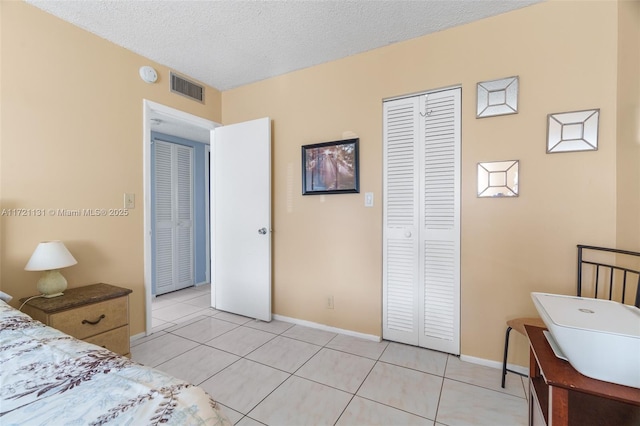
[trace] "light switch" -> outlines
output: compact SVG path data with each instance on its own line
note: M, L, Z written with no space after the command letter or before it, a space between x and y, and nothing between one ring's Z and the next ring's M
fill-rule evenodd
M127 209L134 209L135 207L135 194L133 193L125 193L124 196L124 208Z
M368 192L366 193L365 194L365 207L373 207L374 201L374 196L373 192Z

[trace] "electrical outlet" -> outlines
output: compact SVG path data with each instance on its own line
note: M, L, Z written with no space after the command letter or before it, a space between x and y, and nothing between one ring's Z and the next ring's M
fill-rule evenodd
M334 297L332 296L328 296L327 299L327 309L334 309Z

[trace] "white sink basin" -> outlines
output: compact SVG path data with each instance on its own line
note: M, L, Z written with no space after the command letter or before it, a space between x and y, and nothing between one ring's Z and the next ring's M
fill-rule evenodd
M532 298L537 310L550 332L552 338L571 365L579 372L588 377L633 387L640 388L640 309L613 301L533 292Z

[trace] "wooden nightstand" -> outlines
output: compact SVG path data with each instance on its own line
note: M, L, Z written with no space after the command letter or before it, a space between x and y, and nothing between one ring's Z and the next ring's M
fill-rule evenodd
M35 298L26 302L22 310L33 318L74 337L106 348L121 355L130 356L129 312L128 305L128 296L133 290L102 283L64 290L64 295L53 298ZM29 299L24 297L21 302Z

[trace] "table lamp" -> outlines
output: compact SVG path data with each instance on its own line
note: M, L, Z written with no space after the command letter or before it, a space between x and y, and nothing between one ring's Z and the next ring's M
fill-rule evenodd
M63 291L67 288L67 281L58 270L78 263L61 241L46 241L38 244L36 248L24 269L28 271L44 271L42 277L38 280L37 289L44 297L49 298L55 297L63 295Z

